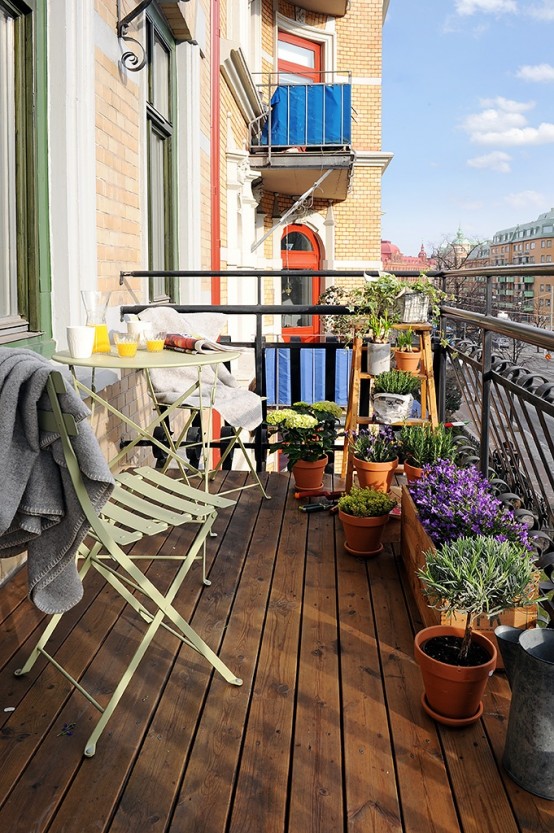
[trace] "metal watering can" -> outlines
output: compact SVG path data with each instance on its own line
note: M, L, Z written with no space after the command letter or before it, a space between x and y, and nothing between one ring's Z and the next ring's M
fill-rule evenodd
M504 767L512 779L524 789L543 798L554 800L554 630L542 628L523 630L507 626L501 626L494 629L512 692L512 697L503 762Z

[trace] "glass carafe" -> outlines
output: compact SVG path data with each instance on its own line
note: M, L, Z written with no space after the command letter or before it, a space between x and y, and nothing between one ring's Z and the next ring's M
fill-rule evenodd
M106 312L111 293L99 291L89 291L83 290L81 293L86 312L86 325L95 327L95 334L93 350L94 353L106 353L110 352L110 346L108 330L106 319Z

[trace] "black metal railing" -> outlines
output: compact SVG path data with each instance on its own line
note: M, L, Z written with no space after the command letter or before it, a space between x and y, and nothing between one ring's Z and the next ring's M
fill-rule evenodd
M498 481L505 492L518 496L514 500L532 511L538 527L552 531L554 527L554 373L546 356L554 354L554 334L551 330L494 316L494 278L504 272L531 273L533 267L520 266L481 270L434 272L428 274L445 282L460 273L463 279L481 278L481 300L471 299L472 310L445 304L434 340L435 368L440 418L446 419L448 382L454 385L462 399L456 413L466 425L467 443L482 471ZM301 384L298 378L301 363L298 359L302 351L325 351L326 355L346 349L334 337L322 336L319 343L273 341L263 333L264 316L297 314L320 315L351 314L347 307L326 305L280 305L262 304L264 278L286 277L287 271L262 271L238 270L202 273L202 277L256 278L256 303L245 306L201 304L171 305L181 312L220 312L230 315L250 315L256 317L254 340L232 343L253 349L256 391L267 396L267 350L276 348L291 351L290 373L295 400ZM377 272L322 270L304 273L307 278L323 277L331 280L380 274ZM199 277L199 272L141 272L123 272L120 279L168 276L185 279ZM255 450L257 468L263 468L267 446L265 437L259 430L251 444ZM135 304L121 307L122 314L139 312L148 305ZM554 266L533 268L541 275L554 275ZM400 277L418 277L419 271L395 272ZM325 358L325 373L331 373L335 362ZM518 353L513 346L524 345ZM327 392L331 390L331 382L327 380Z

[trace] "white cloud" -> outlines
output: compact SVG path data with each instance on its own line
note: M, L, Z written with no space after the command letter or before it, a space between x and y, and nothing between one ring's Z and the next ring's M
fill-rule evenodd
M554 66L549 64L543 63L544 64L530 65L524 65L519 68L515 76L523 80L533 82L549 82L554 81Z
M476 13L492 13L496 14L513 13L517 12L517 3L513 0L456 0L455 7L457 14L461 16L470 16Z
M467 166L478 169L489 169L501 173L510 173L511 170L510 163L512 157L507 153L500 151L493 151L493 152L479 157L475 157L467 161Z
M541 208L546 204L546 199L544 195L534 190L524 190L526 191L517 192L506 195L505 202L513 208L517 208L536 207Z
M544 122L537 127L530 126L526 117L523 113L535 107L533 102L518 102L500 97L494 99L485 99L480 102L484 108L481 112L468 115L460 126L468 135L471 142L482 145L519 146L534 146L543 144L554 143L554 124Z
M535 4L529 9L527 11L528 14L538 20L550 21L554 21L554 0L543 0L539 5Z

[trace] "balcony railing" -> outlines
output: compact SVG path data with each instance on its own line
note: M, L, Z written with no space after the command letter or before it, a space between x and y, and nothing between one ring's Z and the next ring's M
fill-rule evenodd
M317 149L323 151L331 149L349 149L351 144L351 78L349 73L325 72L317 74L318 81L298 82L285 73L273 73L265 76L258 86L261 97L267 107L264 115L253 121L250 126L250 143L252 151L263 150L269 153L303 149Z
M499 272L478 273L487 280L479 285L479 300L465 298L466 307L443 306L440 331L447 336L446 344L438 331L434 343L434 362L441 420L447 419L448 393L454 388L460 400L455 407L456 417L465 423L466 452L524 514L531 519L534 526L551 534L554 530L554 374L548 355L554 356L554 334L551 330L493 315L492 277ZM319 344L298 342L276 343L263 333L263 316L299 313L314 315L350 314L346 307L322 305L266 305L257 303L249 306L222 306L214 308L211 304L175 307L180 311L195 312L220 311L230 315L255 315L256 333L254 340L241 344L254 349L257 390L264 395L273 392L268 389L268 356L286 350L304 359L288 361L288 382L292 400L310 395L300 378L301 368L307 364L319 367L326 380L325 390L317 391L315 398L337 398L334 375L345 375L345 366L336 359L337 353L349 353L336 339L323 336ZM226 272L209 272L211 277L246 278L257 280L258 300L263 297L263 279L286 276L285 272ZM363 272L306 272L306 278L324 277L333 282L340 277L363 277ZM253 443L258 467L263 469L266 447L263 434L259 431ZM430 274L446 281L461 275L464 280L477 276L468 271ZM122 273L122 277L152 277L162 275L157 272ZM174 277L198 277L198 272L173 272ZM540 275L554 275L554 267L535 269ZM140 311L143 306L122 307L122 313ZM400 276L418 276L415 272L401 272ZM321 359L321 351L335 357Z

